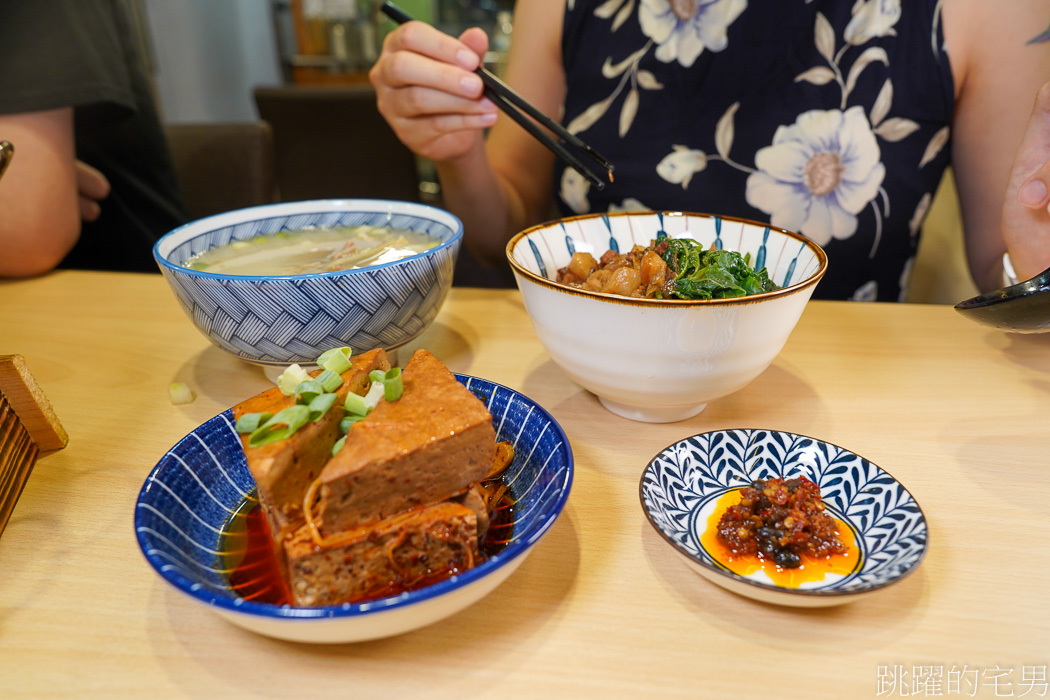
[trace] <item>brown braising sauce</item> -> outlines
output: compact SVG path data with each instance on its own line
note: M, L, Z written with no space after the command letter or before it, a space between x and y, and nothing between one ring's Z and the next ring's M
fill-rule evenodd
M245 499L226 523L220 536L220 562L228 576L230 588L242 598L254 602L278 605L292 605L292 600L272 547L267 523L257 498ZM490 525L484 538L479 542L480 564L504 549L512 537L515 511L513 495L507 490L490 513ZM370 596L345 602L359 603L422 588L449 578L455 571L446 569L406 584L395 582Z

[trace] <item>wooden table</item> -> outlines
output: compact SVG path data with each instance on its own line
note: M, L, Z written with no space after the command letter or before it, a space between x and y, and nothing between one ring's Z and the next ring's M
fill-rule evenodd
M926 678L917 695L1045 696L1050 662L1050 336L1007 335L972 324L947 306L811 302L778 360L749 386L681 424L645 425L618 418L566 378L537 341L517 292L456 288L431 329L409 347L428 347L452 369L509 385L540 402L558 419L572 443L577 469L572 495L559 521L517 572L480 603L436 625L395 638L353 645L315 646L276 641L244 631L184 598L154 574L137 548L132 523L136 495L152 466L181 436L230 405L269 386L261 370L213 348L184 315L160 275L60 272L39 279L0 283L0 353L21 353L69 434L69 446L40 460L0 542L0 698L53 694L79 697L453 697L458 698L755 697L840 698L898 696ZM647 523L638 500L639 477L647 462L666 445L697 432L730 427L764 427L804 433L850 448L883 467L907 486L924 510L932 533L928 556L915 575L864 600L834 609L802 610L760 604L725 591L696 575ZM186 381L198 395L193 404L171 405L167 385Z

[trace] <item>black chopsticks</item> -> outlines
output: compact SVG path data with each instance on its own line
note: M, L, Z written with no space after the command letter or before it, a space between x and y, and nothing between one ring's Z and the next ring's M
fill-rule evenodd
M599 190L604 188L606 183L588 167L579 156L566 146L575 148L605 171L609 181L613 179L614 165L577 137L569 132L527 101L481 64L475 71L482 79L484 86L484 95L546 147L585 177ZM410 16L390 2L384 2L381 9L390 18L399 24L413 20ZM560 142L551 137L540 125L559 136L565 143Z

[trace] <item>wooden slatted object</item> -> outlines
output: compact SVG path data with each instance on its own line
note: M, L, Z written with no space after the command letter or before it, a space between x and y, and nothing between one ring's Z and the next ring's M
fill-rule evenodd
M44 394L31 375L21 355L0 355L0 534L1 536L34 466L40 456L65 447L68 437Z

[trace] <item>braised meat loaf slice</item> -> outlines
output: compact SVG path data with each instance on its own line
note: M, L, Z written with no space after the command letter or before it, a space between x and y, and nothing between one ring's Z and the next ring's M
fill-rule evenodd
M274 537L278 538L281 533L297 527L303 523L301 508L305 492L331 456L331 449L340 436L339 423L344 414L341 408L348 391L364 395L370 384L368 373L374 369L388 370L390 366L385 351L380 347L351 358L352 366L342 374L343 384L336 392L339 397L334 408L317 421L308 423L286 439L256 447L249 447L247 434L241 437L249 468L255 480L261 504ZM276 386L233 407L235 420L246 413L261 412L275 413L294 404L294 397L286 396ZM322 370L317 370L310 375L317 376Z
M485 405L460 383L448 369L429 352L419 349L402 371L403 393L399 400L391 402L382 401L366 418L352 425L343 448L322 470L318 515L321 532L326 536L379 520L413 507L441 501L487 476L495 456L495 436L491 415Z
M318 546L305 525L284 543L290 592L295 606L321 606L363 601L397 593L425 585L446 575L471 569L478 560L477 515L469 508L452 500L436 504L416 507L375 524L353 529L332 538L333 543Z

